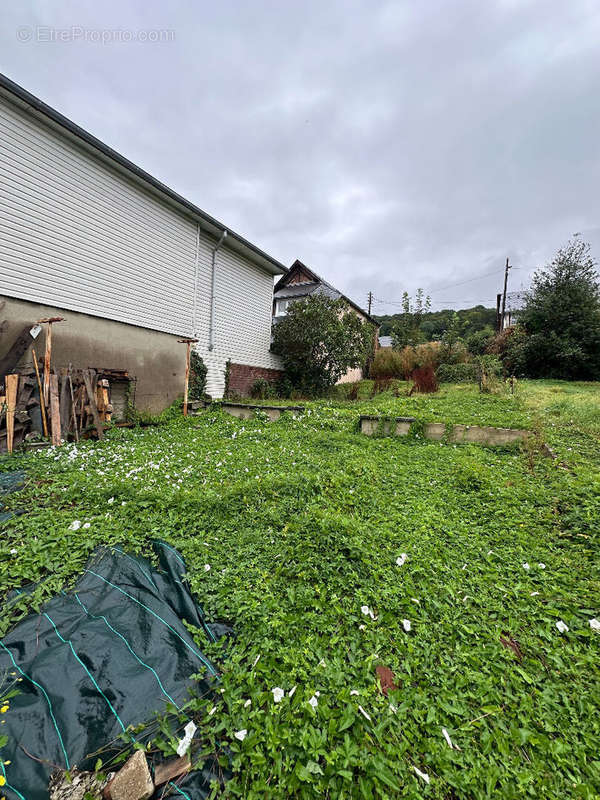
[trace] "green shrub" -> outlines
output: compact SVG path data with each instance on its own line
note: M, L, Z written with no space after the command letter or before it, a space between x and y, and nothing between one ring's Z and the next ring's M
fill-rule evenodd
M478 369L476 364L472 363L446 364L439 365L436 374L437 378L440 383L446 382L453 383L476 382L478 379Z
M415 368L430 367L436 368L440 364L441 350L440 342L428 342L413 346L407 346L399 350L388 348L379 349L376 353L370 371L370 377L380 382L393 379L406 380Z
M404 378L404 361L400 351L389 348L382 348L376 351L376 352L369 371L369 377L376 380L381 380L397 378Z
M486 327L469 335L464 341L469 353L475 356L481 356L488 352L488 347L494 339L495 334L493 330L490 326L486 326Z
M192 350L190 354L190 371L188 395L190 400L200 400L204 396L206 387L207 368L203 360L199 354Z
M322 396L351 368L363 368L373 351L375 328L369 323L364 323L343 299L335 300L324 295L314 294L293 303L274 327L272 351L281 356L286 375L295 388L310 396Z
M273 398L276 394L274 385L264 378L257 378L252 385L249 392L251 397L257 399L263 399Z

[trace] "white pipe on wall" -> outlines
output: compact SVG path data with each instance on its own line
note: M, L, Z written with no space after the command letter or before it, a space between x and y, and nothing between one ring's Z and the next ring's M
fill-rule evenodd
M215 294L216 272L216 255L224 240L227 236L227 231L223 230L221 237L216 245L212 250L211 257L211 278L210 301L209 343L208 344L208 350L213 352L214 346L215 322Z

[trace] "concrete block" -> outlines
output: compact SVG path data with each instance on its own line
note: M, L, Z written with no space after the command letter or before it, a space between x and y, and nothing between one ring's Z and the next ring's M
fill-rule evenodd
M529 431L513 429L491 427L475 426L466 426L461 438L462 442L469 442L500 446L508 445L522 441L531 435Z
M128 760L106 787L106 791L112 800L149 800L154 791L154 784L148 766L145 754L142 750L138 750Z
M446 427L445 423L424 423L424 434L425 438L437 441L441 440L445 437L446 431Z
M472 426L461 424L451 425L447 438L450 443L475 443L496 446L505 446L522 441L532 435L530 431L486 426ZM396 418L392 421L373 415L361 415L359 425L361 433L371 436L380 434L401 436L407 435L414 420L413 418ZM441 441L445 439L447 432L446 423L425 423L423 429L425 438L435 441Z
M415 420L411 417L398 417L391 419L382 419L382 417L372 415L361 415L359 419L359 429L361 433L371 436L376 435L393 436L404 436L409 433L411 425Z
M217 404L227 413L241 419L254 419L256 410L266 413L270 421L278 420L284 411L290 411L296 414L304 412L304 407L298 406L281 406L255 405L241 403L225 402Z

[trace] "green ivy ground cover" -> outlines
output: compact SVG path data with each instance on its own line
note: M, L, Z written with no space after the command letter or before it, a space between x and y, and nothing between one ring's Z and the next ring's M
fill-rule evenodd
M185 555L193 586L209 618L230 621L237 635L224 660L220 648L197 637L204 650L223 665L222 695L217 705L200 703L199 724L206 749L230 747L234 773L225 795L243 798L521 798L600 797L600 635L589 623L600 616L598 532L600 521L600 386L532 381L521 385L516 396L480 396L474 386L444 387L439 395L412 398L383 395L357 402L313 402L301 418L285 415L277 422L237 420L215 409L159 427L111 432L102 443L87 442L2 461L0 469L25 468L28 478L25 489L6 502L27 512L9 522L0 541L0 587L4 592L30 581L47 579L31 598L22 597L2 613L1 634L28 608L70 584L95 546L109 543L144 553L151 538L162 537ZM379 412L430 420L538 428L557 453L555 461L531 452L429 442L419 438L370 438L357 434L357 414ZM374 674L378 665L392 669L398 689L383 696Z

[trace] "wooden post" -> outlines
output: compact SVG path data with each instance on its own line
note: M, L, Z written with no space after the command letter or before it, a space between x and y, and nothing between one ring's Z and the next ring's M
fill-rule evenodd
M7 407L6 412L7 444L8 453L12 454L13 450L14 432L14 424L19 376L18 374L10 374L6 376L6 403Z
M188 396L189 378L190 366L191 348L191 344L198 342L198 339L190 338L178 340L179 343L186 343L186 358L185 379L184 388L183 411L184 416L188 416Z
M47 422L45 405L37 358L36 356L35 349L32 348L32 353L33 361L37 379L40 401L40 405L44 437L48 438L48 427Z
M52 335L52 324L55 322L59 322L65 319L57 316L52 318L46 318L38 320L38 324L47 324L46 343L44 359L44 400L47 406L49 405L49 383L51 359Z
M76 441L79 442L79 435L77 417L76 412L72 378L70 373L71 365L69 365L69 370L68 379L70 391L71 406L71 410L74 428L74 433Z
M103 429L101 420L97 409L95 393L92 384L92 372L89 370L83 370L83 378L85 387L88 397L88 401L91 413L94 421L94 425L96 429L99 439L103 439Z
M59 378L60 393L59 397L60 407L60 416L61 432L62 438L66 441L69 433L71 414L70 415L69 400L70 402L68 383L66 370L62 369Z
M503 329L504 323L504 319L506 303L507 287L508 273L511 267L509 263L509 259L507 257L506 261L504 277L504 285L503 289L502 302L500 322L500 333Z
M49 393L50 403L51 423L52 437L51 441L53 446L60 446L61 442L61 432L60 409L59 399L58 376L54 373L49 376Z

